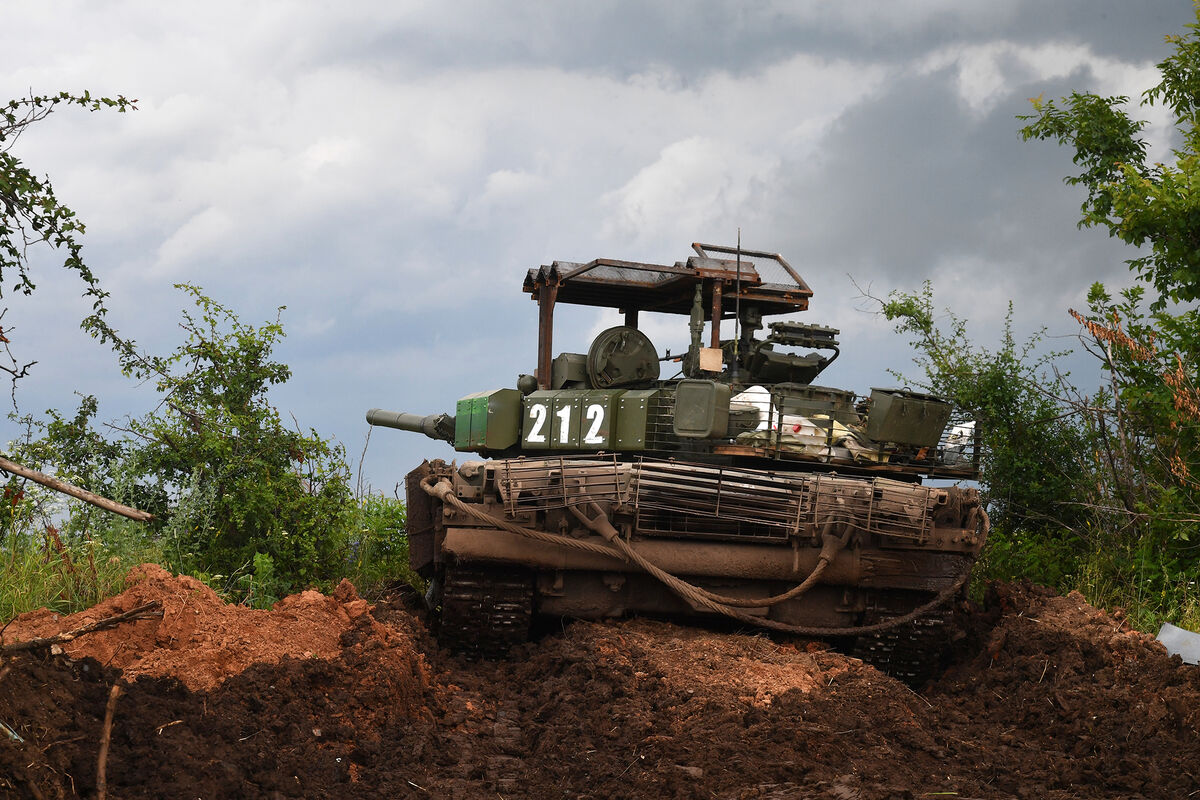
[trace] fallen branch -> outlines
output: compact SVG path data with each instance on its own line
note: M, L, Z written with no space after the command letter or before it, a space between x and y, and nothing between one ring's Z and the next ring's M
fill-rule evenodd
M162 616L161 601L155 600L125 612L90 623L75 629L48 637L44 637L0 645L0 652L12 652L30 650L70 641L80 636L97 631L107 629L129 621Z
M111 736L112 726L116 703L121 691L121 685L118 681L112 686L106 709L97 764L97 800L106 800L106 765Z
M103 509L126 517L136 521L145 523L154 520L154 515L119 503L22 465L0 456L0 469L27 479L51 489L84 501Z

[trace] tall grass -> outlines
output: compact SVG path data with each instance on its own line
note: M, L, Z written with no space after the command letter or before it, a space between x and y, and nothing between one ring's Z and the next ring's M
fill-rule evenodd
M409 567L409 551L406 530L406 506L399 498L368 492L361 497L352 527L348 534L346 575L363 595L375 595L398 583L404 583L423 591L424 583Z
M997 530L993 533L978 569L973 593L981 597L983 583L989 580L1028 580L1051 587L1063 593L1078 591L1094 606L1111 611L1122 608L1130 625L1140 631L1155 635L1164 621L1200 633L1200 577L1191 566L1195 558L1148 537L1132 543L1120 536L1098 533L1091 539L1071 536L1056 539L1021 531L1011 532Z
M1200 632L1200 576L1193 572L1184 572L1167 552L1148 543L1141 543L1136 547L1095 549L1082 560L1074 587L1094 605L1108 609L1119 607L1125 610L1129 623L1136 629L1155 635L1164 621L1192 631Z
M75 539L63 536L54 526L9 530L0 542L0 623L24 612L44 607L62 614L68 614L88 607L123 590L125 575L131 567L141 563L161 561L161 554L157 545L136 528L135 524L115 525L105 540L94 538Z
M154 533L140 524L71 505L63 513L62 530L49 523L45 515L8 515L0 523L0 625L21 613L44 607L63 614L76 612L122 591L127 570L141 563L157 563L175 572L186 571L209 585L228 601L267 608L287 593L270 556L257 553L253 562L226 575L185 560L167 532ZM421 579L409 570L404 503L396 497L367 493L356 504L343 535L345 557L340 571L313 584L326 592L343 577L349 578L365 597L379 596L395 585L406 583L423 590Z

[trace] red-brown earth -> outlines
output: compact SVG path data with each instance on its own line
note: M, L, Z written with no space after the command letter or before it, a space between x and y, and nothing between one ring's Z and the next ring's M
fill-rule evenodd
M115 798L659 798L1053 798L1200 798L1200 669L1171 658L1159 644L1074 594L1063 597L1033 586L996 585L984 610L966 612L956 662L919 692L819 643L685 627L649 620L569 624L519 649L505 662L469 663L439 650L418 618L400 601L370 606L345 582L329 597L312 591L288 598L268 612L227 605L201 583L148 565L131 572L125 593L69 618L38 611L15 619L2 634L5 643L58 633L159 599L164 615L89 634L56 648L5 654L0 662L0 724L0 787L0 797L95 798L100 743L111 686L120 681L106 764L108 797Z

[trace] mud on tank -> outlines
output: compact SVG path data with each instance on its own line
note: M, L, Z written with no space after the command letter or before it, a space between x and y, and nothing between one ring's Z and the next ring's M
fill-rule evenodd
M812 383L839 354L838 330L790 321L767 322L763 319L806 310L813 291L778 254L694 243L695 255L671 265L600 259L585 263L557 262L528 271L522 288L537 302L539 318L536 369L512 387L479 392L458 400L456 413L421 416L372 409L368 422L418 432L482 457L458 464L427 460L407 475L408 533L411 567L431 582L428 600L442 645L474 655L497 657L528 637L534 614L593 619L634 614L725 617L759 628L849 642L854 654L911 683L921 682L938 662L948 607L964 589L989 531L989 521L974 488L923 486L923 478L975 479L979 471L974 422L956 418L951 404L933 396L897 389L872 389L868 397ZM553 353L554 310L559 303L615 308L624 313L624 324L601 332L586 353ZM679 357L660 354L637 325L642 310L687 316L691 346ZM680 374L663 378L663 363Z

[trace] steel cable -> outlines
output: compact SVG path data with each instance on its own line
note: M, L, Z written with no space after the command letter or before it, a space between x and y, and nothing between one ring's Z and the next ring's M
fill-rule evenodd
M634 563L694 606L758 627L804 636L851 636L883 632L911 622L947 602L968 580L974 559L968 563L960 576L928 602L903 615L868 625L836 628L793 625L744 613L736 607L763 607L767 605L741 606L748 601L742 598L724 598L687 582L665 571L647 559L616 533L606 518L600 515L609 531L600 531L594 526L601 526L600 519L587 517L573 505L571 511L591 529L603 536L609 544L604 545L527 528L491 515L464 502L455 495L449 480L428 476L421 483L422 490L481 522L524 537L616 558ZM776 603L799 596L817 582L832 558L826 559L824 549L821 558L805 581L782 595L766 599ZM981 505L977 510L981 516L984 541L990 531L990 519Z

